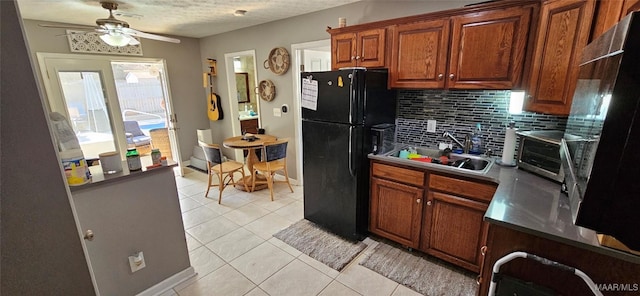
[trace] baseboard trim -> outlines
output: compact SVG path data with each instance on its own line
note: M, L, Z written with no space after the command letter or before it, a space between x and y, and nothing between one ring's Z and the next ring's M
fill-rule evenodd
M139 296L152 296L159 295L166 292L176 286L183 282L184 282L197 275L193 267L189 267L189 268L177 273L172 276L136 295Z

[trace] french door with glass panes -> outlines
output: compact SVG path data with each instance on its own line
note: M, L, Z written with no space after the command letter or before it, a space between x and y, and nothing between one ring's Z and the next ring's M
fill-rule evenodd
M98 154L111 151L118 151L123 159L127 148L135 147L144 154L148 154L152 147L149 140L148 144L133 143L130 128L123 121L134 121L143 133L151 138L149 132L153 127L164 128L171 143L171 151L179 151L175 132L176 128L171 111L171 104L164 79L165 70L162 61L119 60L115 62L108 58L78 55L38 54L38 58L48 99L47 103L50 111L64 115L70 123L79 141L84 155L86 159L98 158ZM157 101L151 109L156 111L145 112L143 105L131 107L131 102L119 100L120 93L124 97L133 92L140 93L139 89L132 89L125 84L139 83L141 79L135 76L145 67L153 67L151 73L159 73L146 80L160 80L149 93L156 93L145 97L144 102ZM179 153L170 153L175 161L180 164Z

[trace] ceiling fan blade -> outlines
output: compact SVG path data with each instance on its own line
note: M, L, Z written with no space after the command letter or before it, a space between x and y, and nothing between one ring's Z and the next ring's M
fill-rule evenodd
M41 27L52 28L73 29L84 30L93 30L99 27L94 26L80 25L62 25L44 24L37 24Z
M180 40L175 38L168 37L144 32L129 28L122 28L122 31L127 34L138 37L143 38L161 41L176 43L180 43Z
M133 46L141 44L139 43L141 42L132 36L131 37L131 38L128 44L129 45Z

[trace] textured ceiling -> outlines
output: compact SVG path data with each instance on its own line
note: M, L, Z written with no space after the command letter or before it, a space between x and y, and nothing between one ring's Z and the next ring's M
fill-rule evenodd
M129 23L130 27L145 32L199 38L265 23L355 2L359 0L227 0L128 0L116 1L119 5L118 10L114 12L115 17ZM17 0L22 17L28 19L84 25L95 25L95 19L108 17L108 11L102 8L98 0ZM246 16L241 17L233 16L235 10L247 10Z

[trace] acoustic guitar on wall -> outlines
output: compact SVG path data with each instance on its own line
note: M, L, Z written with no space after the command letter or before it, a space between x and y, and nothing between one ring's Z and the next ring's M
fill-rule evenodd
M210 90L207 102L207 111L208 117L211 121L215 121L223 119L223 112L221 108L221 100L220 96L213 91L213 77L215 74L215 68L210 66L210 73L205 73L208 77L209 81L208 82Z

